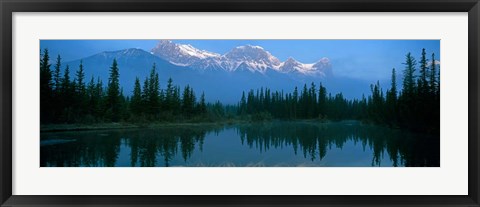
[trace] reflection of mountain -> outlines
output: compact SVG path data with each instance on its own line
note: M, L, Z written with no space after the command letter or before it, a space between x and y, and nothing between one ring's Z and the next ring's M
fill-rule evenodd
M352 161L360 160L351 149L352 145L361 146L364 152L373 153L368 155L368 161L360 166L388 166L390 162L392 166L439 166L439 142L438 138L421 135L417 135L387 128L362 125L355 122L349 123L344 122L340 123L322 124L294 122L279 122L262 124L246 124L235 126L200 126L168 127L156 129L116 131L62 133L42 134L42 142L53 139L57 140L62 138L77 141L59 142L55 145L45 145L41 147L41 166L176 166L180 165L195 166L211 163L215 166L215 159L225 161L241 159L255 159L270 151L283 151L291 153L284 156L293 157L298 154L303 155L305 162L317 163L322 160L336 149L346 150L346 154L352 154L347 158ZM224 151L237 151L241 149L247 150L233 157ZM242 166L246 163L232 163L237 166ZM228 140L220 145L219 140ZM266 166L273 166L279 163L271 163ZM342 166L341 162L332 164Z
M149 52L139 49L129 49L99 53L82 59L84 66L87 82L92 76L101 78L105 84L108 80L109 70L114 58L117 59L120 70L120 83L125 94L129 96L132 92L135 77L139 77L143 81L155 63L160 76L160 84L163 89L168 79L172 78L174 82L182 87L188 84L194 88L197 94L205 91L207 101L214 101L219 100L225 103L237 103L240 99L242 91L268 87L273 91L277 90L292 91L295 86L301 87L306 83L315 82L318 86L320 81L332 93L342 92L347 98L354 97L360 98L362 93L368 93L369 83L361 81L342 78L333 76L332 67L328 58L320 58L318 62L307 64L301 63L291 57L284 62L282 62L261 47L248 45L235 48L223 55L200 50L188 45L175 44L169 41L160 41L160 43ZM62 65L69 65L72 73L77 70L81 60L73 60Z

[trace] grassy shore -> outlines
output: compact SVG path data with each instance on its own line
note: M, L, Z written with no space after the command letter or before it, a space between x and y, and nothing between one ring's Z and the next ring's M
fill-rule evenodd
M188 126L203 126L210 125L208 126L223 125L227 125L243 123L249 123L248 121L232 119L227 119L229 120L225 120L214 122L166 122L144 123L106 123L84 124L46 124L40 126L40 132L50 132L73 131L100 130L121 129L147 128L169 127Z
M142 127L140 125L124 123L98 123L96 124L49 124L41 125L40 128L40 132L49 132L70 131L76 131L95 130L118 129L123 129L138 128Z
M73 131L100 130L123 129L148 128L171 127L176 127L189 126L193 127L198 126L216 126L240 124L265 123L279 121L292 121L310 123L315 124L324 123L328 123L332 120L320 119L309 119L287 120L270 119L256 120L252 120L251 117L247 118L242 118L230 118L213 121L195 120L174 121L170 122L167 121L163 122L152 122L144 123L146 122L139 123L129 122L107 123L79 124L45 124L40 126L40 132L50 132Z

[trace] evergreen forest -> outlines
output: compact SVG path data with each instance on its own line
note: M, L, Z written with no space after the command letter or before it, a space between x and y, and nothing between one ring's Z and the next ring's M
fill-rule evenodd
M366 123L404 129L423 133L440 134L440 69L436 62L435 54L427 55L425 49L421 50L421 60L416 60L411 53L405 55L404 67L399 72L396 68L391 69L391 84L383 88L378 81L370 86L371 93L362 95L360 99L346 99L342 93L332 94L320 82L307 84L293 88L292 91L272 91L268 86L243 92L237 104L224 104L219 101L207 103L204 96L208 96L208 90L199 94L189 85L183 87L177 86L171 78L165 83L160 83L158 69L153 63L149 76L142 80L133 76L134 91L124 92L119 81L122 66L113 61L109 70L108 82L104 83L99 77L85 77L84 67L82 63L77 66L63 65L61 56L50 57L49 52L47 48L41 52L40 63L40 125L64 124L130 123L134 124L194 122L192 123L237 121L258 122L277 120L309 120L321 122L349 120L358 120ZM401 73L402 80L396 77Z

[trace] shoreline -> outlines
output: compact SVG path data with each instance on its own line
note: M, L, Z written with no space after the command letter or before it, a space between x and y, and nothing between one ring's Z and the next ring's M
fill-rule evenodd
M240 120L226 120L228 121L214 122L163 122L165 123L160 122L147 124L129 123L108 123L86 124L46 124L40 126L40 133L49 132L54 132L77 131L92 131L97 130L134 129L148 128L167 127L188 126L211 125L223 125L227 124L227 125L231 124L248 123Z
M329 120L307 119L295 120L279 120L276 119L272 120L268 120L255 122L243 120L227 120L216 122L159 122L147 124L131 123L108 123L86 124L46 124L40 126L40 133L54 132L77 131L92 131L96 130L135 129L148 128L167 127L190 126L203 126L208 125L212 126L219 125L246 124L258 124L274 122L281 121L285 121L302 122L323 124L327 123L336 122ZM341 120L344 121L353 121L351 120Z

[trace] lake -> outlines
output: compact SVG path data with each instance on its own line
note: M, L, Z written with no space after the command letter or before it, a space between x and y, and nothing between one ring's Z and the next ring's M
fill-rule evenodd
M324 123L305 121L274 121L273 122L253 123L224 125L202 124L179 125L151 128L114 130L51 132L42 132L40 146L40 167L178 167L182 166L195 167L370 167L374 166L383 167L440 167L440 136L417 134L397 129L362 124L356 121L348 121Z

